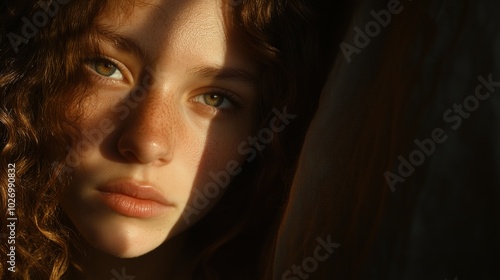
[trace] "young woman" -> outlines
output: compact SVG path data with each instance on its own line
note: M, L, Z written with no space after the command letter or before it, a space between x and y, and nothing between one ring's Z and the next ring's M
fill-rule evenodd
M268 244L274 234L286 195L286 189L306 128L317 102L317 94L325 75L318 68L317 36L309 7L300 1L222 1L150 0L146 1L48 0L6 5L1 16L0 69L0 115L2 203L2 223L14 223L1 247L2 278L15 279L253 279L259 279L266 268Z

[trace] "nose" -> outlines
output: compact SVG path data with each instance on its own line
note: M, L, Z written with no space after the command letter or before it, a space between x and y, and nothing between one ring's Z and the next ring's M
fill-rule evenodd
M171 161L173 154L175 143L174 126L178 123L173 112L167 108L166 101L159 94L155 97L153 93L148 93L147 98L137 104L136 108L130 108L130 115L126 119L122 121L122 127L118 141L118 151L128 162L142 164L147 164L162 165Z

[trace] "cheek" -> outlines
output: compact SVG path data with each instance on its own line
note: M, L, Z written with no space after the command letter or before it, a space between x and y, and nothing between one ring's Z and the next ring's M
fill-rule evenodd
M186 206L182 214L183 221L187 225L191 225L195 223L211 210L221 198L229 186L232 178L240 173L246 156L238 152L238 146L242 143L249 137L252 130L250 125L244 126L240 122L239 129L227 129L214 125L209 129L203 145L197 148L203 151L197 166L191 167L196 169L195 179L186 202Z
M94 138L103 138L112 132L116 127L116 123L118 115L115 111L117 106L112 99L108 99L99 98L95 92L94 94L89 94L81 103L73 105L76 109L71 113L71 119L76 120L74 125L80 133L79 137L74 141L92 140L92 142L96 142L95 139L89 139L89 136L94 136ZM92 143L95 144L99 144L99 143Z
M203 154L198 168L201 174L208 174L210 171L215 172L226 169L229 162L237 162L241 165L245 158L245 155L239 152L238 147L241 143L247 142L253 131L253 123L244 119L237 119L231 123L221 123L213 122L208 129L205 138L205 143L203 148Z

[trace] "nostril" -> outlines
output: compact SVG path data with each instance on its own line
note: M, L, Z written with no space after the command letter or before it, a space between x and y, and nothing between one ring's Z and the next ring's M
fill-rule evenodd
M170 161L170 159L172 156L171 152L171 147L166 144L161 145L153 140L142 137L132 136L129 135L128 137L125 136L121 138L118 144L118 150L124 160L125 159L128 163L139 164L164 164Z
M133 151L129 150L122 150L121 153L124 158L129 162L134 163L139 163L140 161L139 159Z

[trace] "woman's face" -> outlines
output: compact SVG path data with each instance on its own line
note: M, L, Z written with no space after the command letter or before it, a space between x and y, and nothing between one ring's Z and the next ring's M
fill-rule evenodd
M237 174L245 157L237 147L251 135L255 125L257 97L255 82L256 69L227 36L223 18L223 4L216 0L151 0L137 2L132 8L128 1L111 1L98 19L101 56L90 58L87 67L92 78L91 95L79 107L83 113L80 118L80 129L83 135L68 151L67 161L71 161L72 183L65 191L62 201L63 208L73 223L88 243L104 252L121 257L135 257L151 251L173 236L185 230L203 216L221 196L225 189L229 174Z

